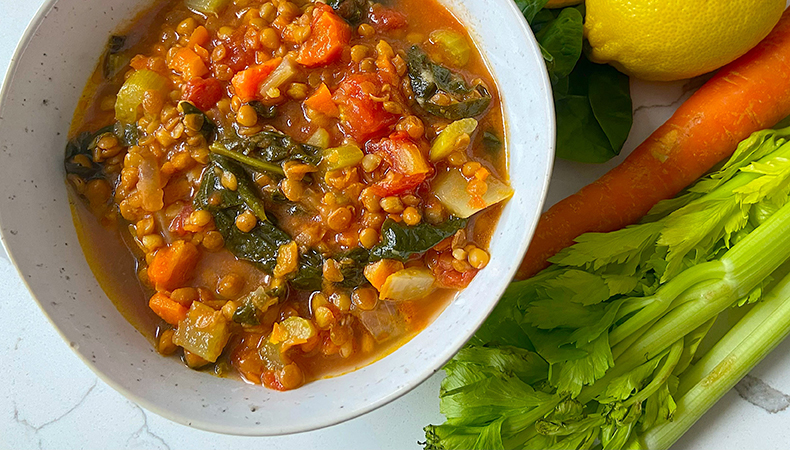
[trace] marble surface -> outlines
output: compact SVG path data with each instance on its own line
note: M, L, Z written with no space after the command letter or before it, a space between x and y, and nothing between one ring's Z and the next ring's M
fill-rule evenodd
M319 431L275 438L236 437L209 433L176 424L145 410L126 399L97 378L69 349L38 308L0 246L0 315L3 319L0 329L0 427L0 449L49 449L94 448L121 449L232 448L301 449L417 449L423 425L441 421L436 397L440 378L435 376L404 397L376 411L349 422ZM790 440L790 410L790 355L789 341L781 345L731 392L709 411L673 449L680 450L715 448L723 450L744 448L783 449ZM635 124L623 154L631 150L671 115L674 110L703 80L663 84L633 83ZM0 24L0 75L5 73L17 42L43 0L13 1L4 1ZM606 165L593 166L557 161L548 201L555 202L597 177L622 159L623 155Z

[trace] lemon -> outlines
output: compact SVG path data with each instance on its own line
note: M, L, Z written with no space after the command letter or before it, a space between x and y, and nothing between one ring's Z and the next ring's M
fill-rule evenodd
M667 81L689 78L715 70L741 56L763 39L777 23L785 7L785 0L586 0L585 34L591 46L589 57L594 62L611 64L627 74L647 80Z

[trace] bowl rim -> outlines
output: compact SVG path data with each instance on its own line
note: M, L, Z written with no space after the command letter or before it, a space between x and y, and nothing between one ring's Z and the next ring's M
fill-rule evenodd
M437 366L418 370L410 380L394 389L387 395L358 407L338 412L329 419L324 419L308 424L301 423L294 426L281 428L278 432L269 433L247 427L227 427L188 418L158 405L137 394L103 371L76 347L68 345L72 351L98 378L128 399L150 411L171 421L197 429L228 435L247 436L282 436L315 430L339 424L363 415L390 403L409 392L424 382L454 356L463 344L456 348L448 348L437 354ZM534 234L540 213L546 200L549 181L553 170L556 141L556 122L551 87L544 60L539 53L536 38L523 15L514 2L507 0L495 0L505 4L517 18L519 29L531 44L529 52L536 56L542 70L539 80L543 103L548 106L547 117L549 130L547 156L544 173L539 173L543 188L536 204L535 221L531 224L525 239L515 251L523 256ZM41 25L60 0L46 0L37 11L26 27L10 59L0 90L0 113L11 90L11 82L18 70L21 58ZM0 211L0 242L17 274L47 320L65 343L70 342L64 331L57 325L45 306L35 293L16 258L15 253L7 244L7 229L3 222L3 215ZM486 311L474 324L473 330L477 331L499 302L491 302ZM517 263L502 275L511 280L518 268ZM507 99L501 97L504 112ZM508 285L504 284L498 297ZM491 73L497 81L496 73ZM512 126L506 122L506 127Z

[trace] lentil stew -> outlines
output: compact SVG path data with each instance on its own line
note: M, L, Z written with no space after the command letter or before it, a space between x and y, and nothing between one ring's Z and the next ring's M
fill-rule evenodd
M239 375L246 381L279 390L294 389L312 380L352 370L388 354L426 326L490 261L486 249L504 201L510 198L503 119L497 87L475 45L459 21L435 0L315 0L167 0L140 15L124 33L113 36L75 114L64 163L70 187L83 200L75 209L84 249L94 271L119 308L145 310L159 325L142 324L143 332L155 333L155 346L162 355L180 355L190 368ZM122 241L130 251L117 252Z

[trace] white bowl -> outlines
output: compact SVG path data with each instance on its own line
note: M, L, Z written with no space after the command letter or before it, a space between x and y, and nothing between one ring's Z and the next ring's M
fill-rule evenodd
M283 393L186 369L178 359L160 357L149 342L123 318L99 286L86 261L76 235L66 190L62 160L71 118L87 80L100 57L109 34L151 4L151 0L52 0L43 6L25 34L12 60L0 99L0 228L6 248L39 305L70 346L103 380L140 405L171 420L205 430L240 435L275 435L311 430L348 420L396 399L436 372L472 335L490 313L517 268L536 225L548 185L553 158L555 126L551 95L543 60L529 28L511 0L442 0L469 29L488 61L503 97L510 156L510 172L515 195L505 208L491 242L491 262L431 325L403 346L380 361L345 375L313 382L298 389Z

